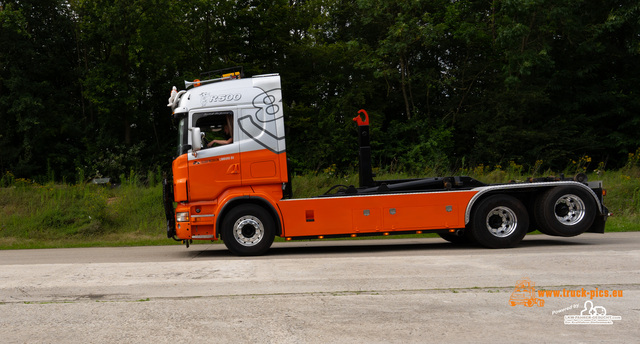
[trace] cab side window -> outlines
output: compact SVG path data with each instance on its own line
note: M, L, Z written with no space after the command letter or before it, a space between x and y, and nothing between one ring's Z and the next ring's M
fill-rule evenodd
M206 149L233 143L233 113L228 111L224 112L219 112L199 114L195 115L194 121L196 127L199 127L203 137L202 142L202 149Z

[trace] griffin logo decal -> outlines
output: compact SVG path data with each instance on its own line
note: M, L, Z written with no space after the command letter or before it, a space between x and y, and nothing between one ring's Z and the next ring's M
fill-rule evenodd
M278 147L284 147L284 132L279 135L276 131L276 127L284 128L282 106L282 102L280 88L265 91L261 89L263 91L252 100L252 104L255 110L252 114L241 117L238 120L239 127L246 135L259 144L269 150L276 153L281 153L285 150Z

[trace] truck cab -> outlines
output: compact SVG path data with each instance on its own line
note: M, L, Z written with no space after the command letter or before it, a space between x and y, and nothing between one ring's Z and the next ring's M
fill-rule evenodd
M175 210L177 222L175 229L168 228L168 236L183 239L216 239L218 235L214 232L216 216L227 201L241 197L252 197L257 189L269 194L269 199L277 200L282 198L288 184L280 76L275 73L244 79L233 77L223 78L182 91L171 97L169 106L173 109L173 115L178 128L177 155L172 164L173 176L173 200L178 204Z

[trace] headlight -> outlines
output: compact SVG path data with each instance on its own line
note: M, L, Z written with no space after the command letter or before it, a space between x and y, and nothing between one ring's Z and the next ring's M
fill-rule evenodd
M179 222L188 222L189 220L189 213L187 212L180 212L176 213L176 221Z

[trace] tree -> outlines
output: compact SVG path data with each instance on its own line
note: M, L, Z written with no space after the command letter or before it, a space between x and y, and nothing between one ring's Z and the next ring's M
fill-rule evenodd
M503 81L490 92L487 98L494 110L479 118L480 122L473 135L480 138L472 151L477 161L497 162L507 160L533 161L543 160L555 169L561 169L570 158L585 154L599 157L604 161L612 153L619 159L621 151L631 151L639 142L626 134L624 129L618 126L620 116L625 117L624 128L637 128L636 103L629 96L635 87L626 83L638 74L634 64L626 63L637 56L638 52L630 49L638 38L638 4L620 5L615 1L603 3L577 0L545 1L510 0L500 2L496 9L496 56L502 56L496 65Z
M182 18L176 16L177 2L168 0L114 1L80 1L73 1L73 8L78 17L78 30L81 41L83 74L82 81L84 98L88 101L90 114L87 122L85 143L87 151L82 167L87 169L87 175L109 176L116 179L130 170L140 171L155 164L158 158L166 156L162 151L168 152L172 142L164 139L169 135L159 135L169 132L170 123L165 104L169 94L171 77L176 74L180 44L182 40L181 32Z
M77 169L89 177L102 175L116 178L132 171L140 173L156 165L169 166L174 134L166 102L171 86L200 77L203 72L242 64L247 75L278 72L282 77L289 156L301 171L318 171L334 165L340 171L352 170L357 162L356 137L351 119L363 107L370 113L374 164L382 168L401 169L417 174L449 172L464 163L492 165L513 161L526 165L541 160L554 169L562 169L569 159L587 154L614 167L624 165L626 154L640 146L639 92L640 4L630 0L491 0L416 0L393 2L374 0L238 0L132 0L26 0L0 2L0 155L0 169L13 171L18 177L70 179Z
M0 24L2 31L0 38L0 120L3 124L0 134L0 170L13 170L17 176L28 177L43 176L48 173L52 178L54 168L61 172L61 177L70 177L74 167L74 154L80 150L79 144L82 134L76 122L78 118L79 88L77 81L76 54L76 44L71 13L65 1L39 0L25 1L6 1L0 11Z

